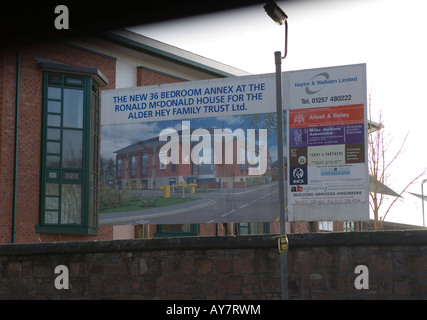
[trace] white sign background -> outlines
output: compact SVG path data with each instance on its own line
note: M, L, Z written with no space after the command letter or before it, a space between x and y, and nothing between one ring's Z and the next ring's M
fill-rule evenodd
M366 64L356 64L343 66L296 71L289 72L289 89L283 88L289 90L289 105L291 109L309 108L327 106L339 106L355 104L366 104Z
M313 108L343 107L339 110L344 110L347 105L364 105L364 163L350 164L335 164L315 165L308 156L306 173L309 178L300 185L289 185L293 173L288 164L288 221L357 221L369 219L368 180L367 165L368 161L367 142L366 95L366 64L360 64L343 66L295 71L284 74L283 84L285 109L290 110ZM326 143L319 147L308 147L309 152L316 153L316 149L334 151L337 147ZM290 117L287 116L287 145L290 146ZM324 126L335 126L332 120L330 124L326 122ZM325 162L332 160L329 155L324 158ZM337 163L341 160L341 156L336 156ZM322 162L321 157L316 157L316 161ZM305 201L298 201L298 197L302 197ZM303 173L299 171L294 171L297 175ZM331 175L328 174L327 170L331 170ZM290 156L288 151L288 160Z
M275 112L275 81L274 74L264 74L266 75L247 76L185 82L178 83L108 90L102 91L102 125L108 125L129 124L137 122L143 122L199 118Z

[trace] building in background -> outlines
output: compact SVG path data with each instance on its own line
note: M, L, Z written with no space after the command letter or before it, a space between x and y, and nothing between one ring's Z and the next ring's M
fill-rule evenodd
M99 204L100 128L100 91L109 89L246 75L248 73L126 30L118 30L100 35L74 38L53 42L25 43L20 46L5 48L0 51L0 182L1 186L0 209L0 243L10 243L114 239L114 226L99 226Z

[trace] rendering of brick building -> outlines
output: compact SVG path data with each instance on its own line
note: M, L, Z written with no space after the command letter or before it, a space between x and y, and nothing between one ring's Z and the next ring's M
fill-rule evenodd
M256 178L249 173L249 165L246 154L251 151L249 145L235 138L228 146L223 140L224 135L221 129L216 133L215 129L206 129L209 133L204 139L211 141L210 156L208 163L196 163L190 159L193 150L197 142L192 142L188 149L189 155L185 154L185 148L183 144L182 131L177 133L181 140L176 147L182 158L189 157L189 163L178 161L165 164L161 162L162 150L167 143L156 137L141 141L116 151L116 183L119 189L130 184L139 189L151 189L158 188L164 185L181 184L190 184L194 183L201 187L221 189L234 188L247 188L247 180ZM265 159L260 159L265 167L265 172L260 176L256 179L262 179L268 182L271 178L271 156L267 150ZM232 153L232 163L225 163L225 152ZM215 135L222 138L215 146ZM236 137L231 132L230 137ZM251 152L258 152L257 148Z

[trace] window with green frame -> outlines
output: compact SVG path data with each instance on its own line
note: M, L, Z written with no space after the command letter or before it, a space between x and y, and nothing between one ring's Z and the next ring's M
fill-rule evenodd
M191 236L195 236L199 234L199 225L197 224L163 224L161 225L157 225L157 233L153 236L158 237L174 237Z
M59 233L96 235L98 226L98 195L99 153L99 85L90 75L55 72L43 72L43 134L42 139L40 220L35 232L46 233Z
M259 223L236 223L236 230L238 235L261 234L268 234L270 231L270 224L261 222Z

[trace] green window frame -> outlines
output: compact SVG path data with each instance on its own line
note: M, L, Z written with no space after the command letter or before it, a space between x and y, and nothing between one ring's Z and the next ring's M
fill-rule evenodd
M40 213L39 225L36 226L36 232L43 233L59 233L97 235L99 210L98 199L99 165L100 158L99 145L100 116L99 111L99 85L90 75L56 72L43 72L43 130L42 135Z
M154 235L155 238L170 237L178 237L193 236L197 236L199 233L199 224L170 224L166 225L162 224L164 225L157 225L157 231Z
M270 223L260 222L253 222L251 223L236 223L236 230L238 235L263 234L269 234L270 232Z

